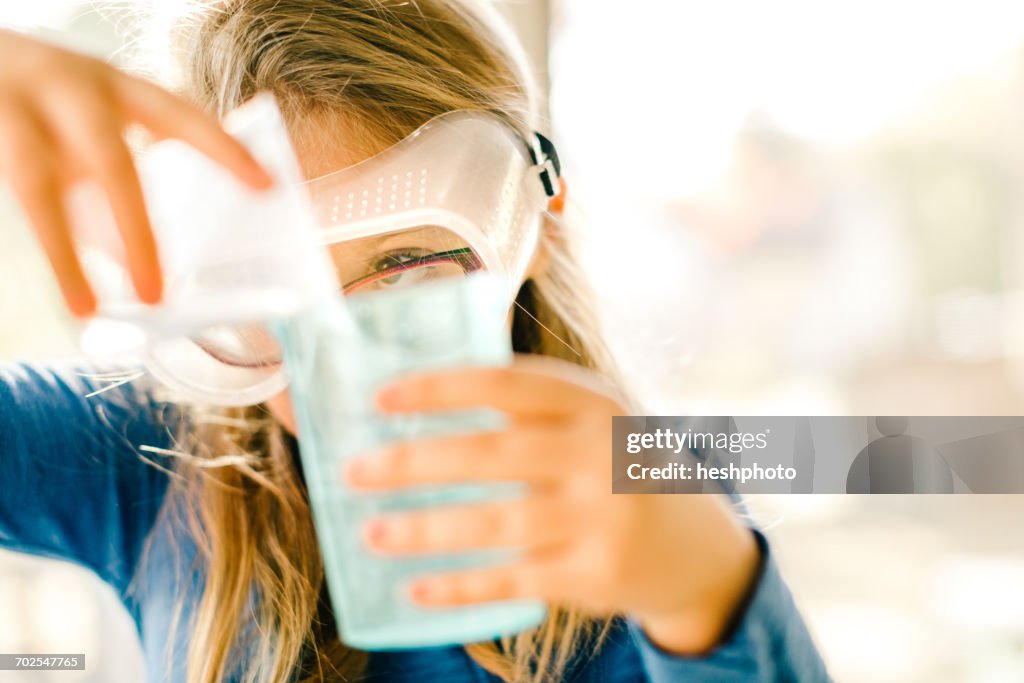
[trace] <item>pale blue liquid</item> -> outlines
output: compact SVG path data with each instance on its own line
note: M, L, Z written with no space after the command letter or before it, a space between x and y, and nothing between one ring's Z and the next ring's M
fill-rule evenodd
M402 592L409 579L422 574L482 566L514 557L515 549L449 555L385 557L367 551L362 536L363 524L372 517L395 510L521 496L525 489L518 483L416 488L389 494L359 494L348 489L339 479L340 464L352 456L365 454L384 443L427 436L494 429L502 426L502 415L485 410L453 414L386 417L374 411L372 400L378 388L411 371L470 365L505 365L511 358L504 283L486 273L404 289L325 302L275 326L282 343L299 433L300 451L331 597L342 640L353 647L371 650L451 645L488 640L537 625L547 612L541 601L494 602L452 609L415 607Z

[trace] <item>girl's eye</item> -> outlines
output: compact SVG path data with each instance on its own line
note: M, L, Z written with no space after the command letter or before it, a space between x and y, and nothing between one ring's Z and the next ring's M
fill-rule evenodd
M430 258L435 252L417 249L388 252L370 265L366 275L359 279L357 284L348 288L347 292L360 291L373 291L403 287L434 279L451 269L442 265L433 263Z
M397 284L409 273L410 269L415 269L415 264L430 253L422 250L390 252L373 264L370 274L383 276L374 281L385 286L391 286Z
M366 274L345 287L345 291L350 294L359 291L371 291L387 289L402 288L438 279L465 275L464 263L458 257L462 250L440 252L417 249L404 249L385 254L376 261L370 264Z

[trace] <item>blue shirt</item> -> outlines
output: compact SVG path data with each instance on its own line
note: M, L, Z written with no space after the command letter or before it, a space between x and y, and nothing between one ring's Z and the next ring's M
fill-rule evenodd
M179 626L177 641L169 643L170 622L175 605L183 597L192 605L202 577L192 573L195 546L167 516L158 515L168 484L167 462L139 447L169 448L177 414L174 405L157 402L144 379L86 397L110 384L88 376L74 368L21 364L0 365L0 547L70 561L88 568L113 587L136 623L142 644L150 683L183 681L188 634ZM754 530L763 556L759 575L724 642L703 657L678 656L656 647L633 620L618 617L608 638L595 657L577 657L564 678L575 683L766 681L826 681L830 679L762 536ZM390 683L436 681L448 683L493 682L499 680L482 669L458 646L372 653L366 680ZM145 541L153 535L148 561L139 565Z

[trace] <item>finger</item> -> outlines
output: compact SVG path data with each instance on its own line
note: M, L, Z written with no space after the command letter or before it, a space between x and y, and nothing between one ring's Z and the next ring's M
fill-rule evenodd
M455 505L378 518L368 522L365 528L366 543L375 551L391 554L415 554L456 552L484 549L547 546L567 543L578 533L578 519L573 507L557 496L545 495L513 500L471 505Z
M561 592L554 561L539 558L538 554L529 554L521 561L508 564L454 573L428 576L413 580L408 587L409 596L414 602L427 606L457 606L502 600L541 599L558 599Z
M25 114L4 107L0 112L0 168L4 169L13 191L39 238L43 250L56 276L64 299L71 312L77 316L87 316L95 311L96 304L95 297L84 275L70 236L61 187L57 180L57 159L53 143L40 122Z
M155 303L161 299L162 279L155 241L146 209L140 181L132 157L122 136L120 128L121 122L115 117L113 105L93 91L78 91L71 94L66 90L51 97L50 106L62 108L51 116L55 131L62 141L86 166L99 182L109 200L118 229L125 246L129 270L139 298L144 302ZM64 114L73 103L76 113L75 117Z
M122 74L115 84L116 91L126 112L132 120L142 124L153 133L162 137L171 137L183 140L236 175L241 180L256 189L265 189L273 184L272 178L241 143L223 130L217 122L186 101L149 82Z
M581 410L594 409L616 412L622 410L589 379L585 379L580 372L563 367L568 364L518 360L512 367L467 367L439 372L413 375L398 381L378 393L377 402L382 411L433 411L458 410L486 406L524 417L554 417L578 414Z
M507 481L526 481L539 484L559 482L570 476L577 460L572 456L578 447L576 439L563 430L540 427L521 427L515 429L445 437L393 444L378 452L353 458L344 465L342 475L351 486L364 489L396 488L428 484Z

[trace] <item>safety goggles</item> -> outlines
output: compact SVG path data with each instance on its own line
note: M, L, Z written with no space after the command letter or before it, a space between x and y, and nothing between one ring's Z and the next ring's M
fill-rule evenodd
M471 247L452 248L452 237L436 227L398 232L383 239L367 238L330 245L332 255L336 254L343 295L349 296L394 290L450 278L464 276L480 270L482 263ZM276 341L262 324L237 327L214 327L190 338L196 345L220 363L239 368L265 368L281 365L281 353ZM388 241L405 246L388 250L381 249L380 241Z
M458 110L432 119L399 143L356 165L304 182L319 229L320 244L329 252L345 297L413 286L483 270L500 275L507 284L510 306L537 248L543 216L551 199L559 194L560 165L553 145L539 133L529 140L494 114ZM280 347L261 319L247 324L213 325L187 336L163 336L149 339L144 362L153 375L185 398L218 405L250 405L265 401L287 387Z

